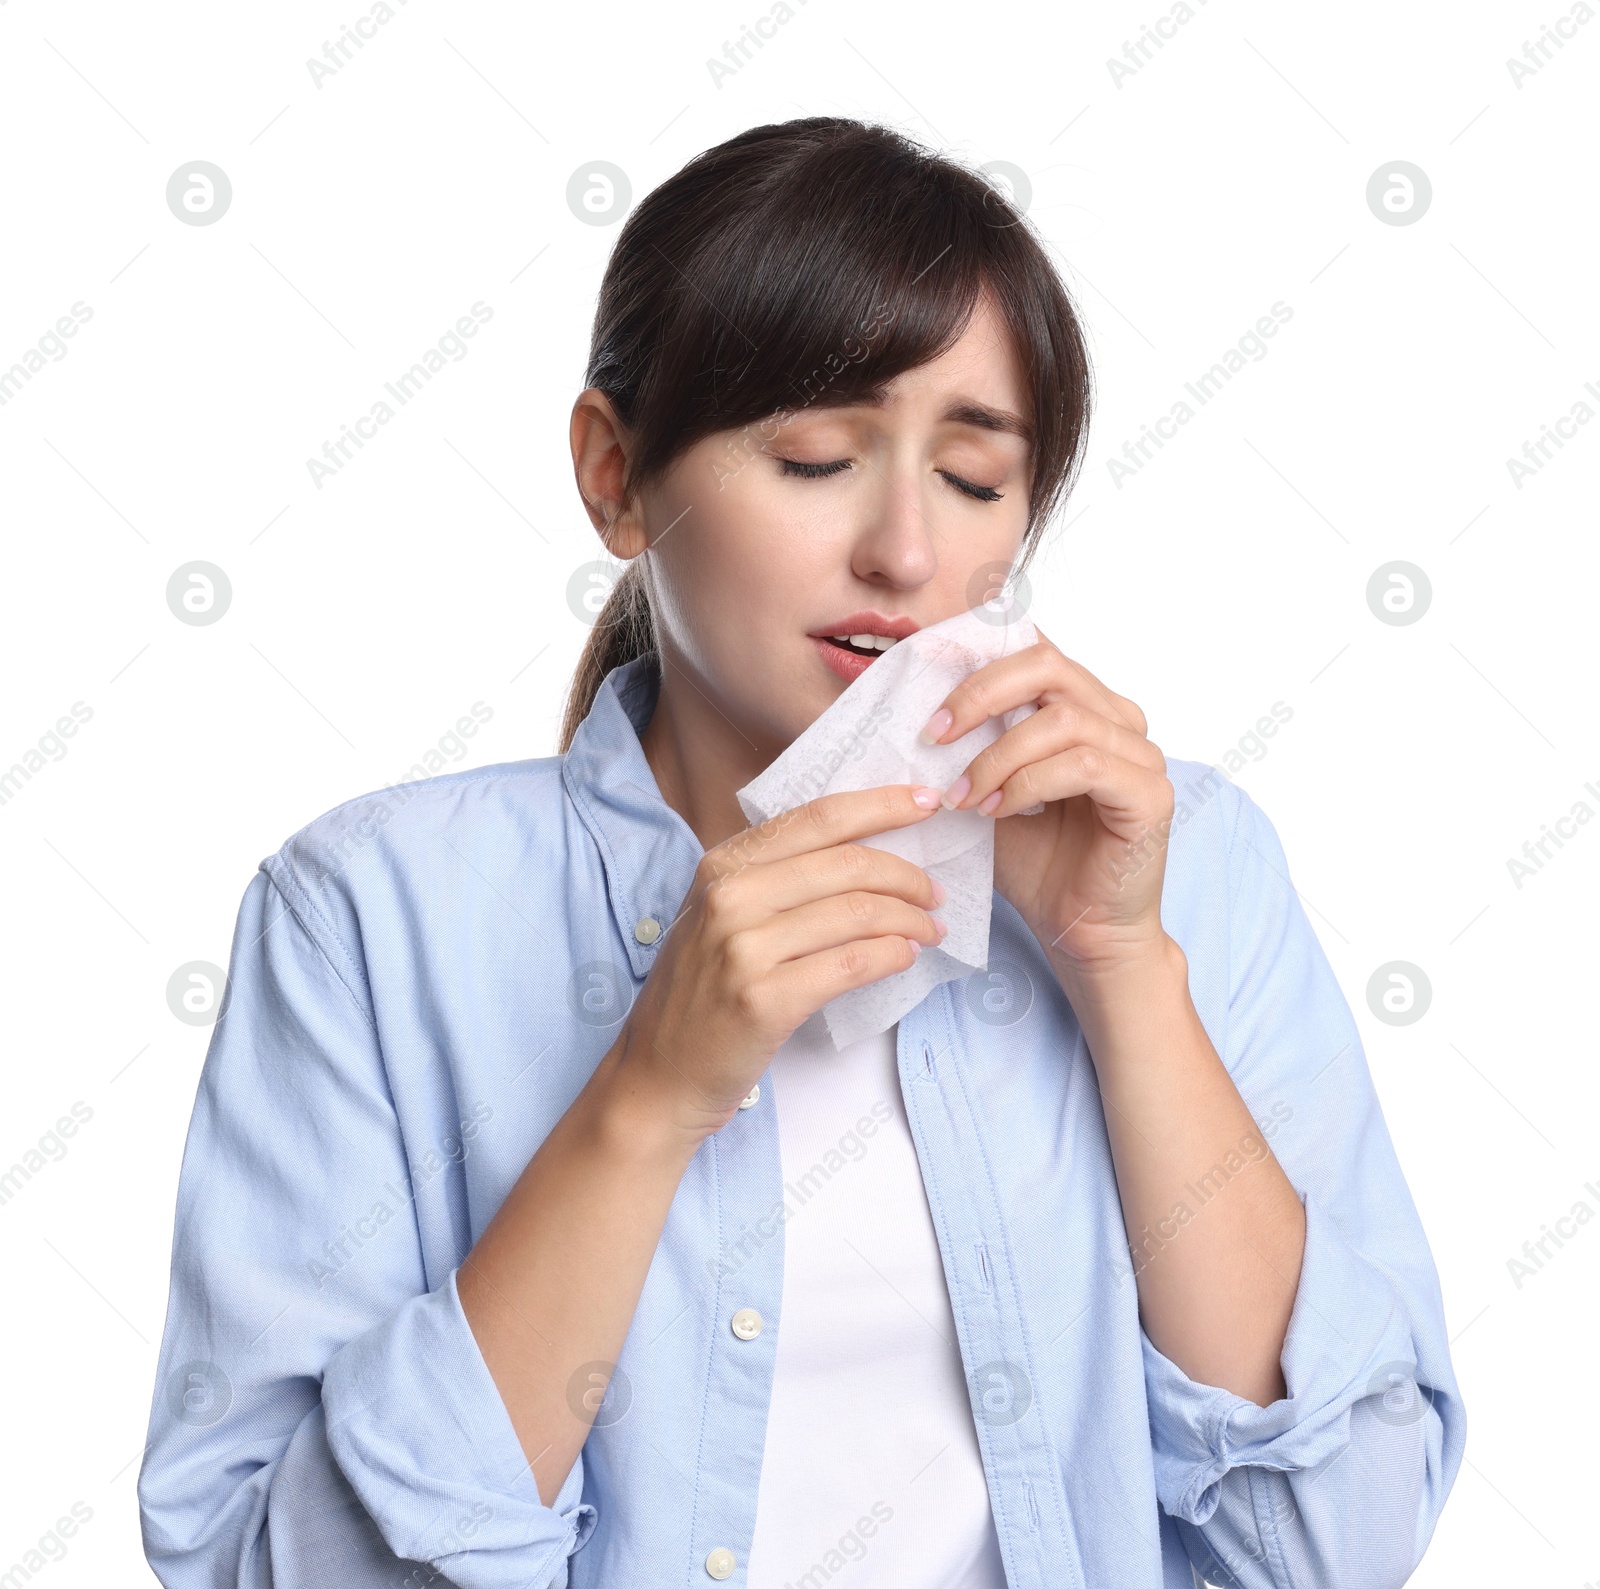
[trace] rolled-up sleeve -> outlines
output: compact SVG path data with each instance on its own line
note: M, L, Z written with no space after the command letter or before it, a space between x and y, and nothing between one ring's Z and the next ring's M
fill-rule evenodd
M539 1589L568 1583L568 1560L594 1529L595 1509L584 1502L581 1455L551 1507L543 1505L512 1424L461 1308L454 1269L429 1288L413 1201L411 1162L392 1101L368 991L359 968L288 875L281 887L264 868L246 888L231 950L227 1001L209 1045L180 1172L169 1301L139 1492L146 1556L168 1589L220 1586L419 1589L444 1582L472 1589ZM432 1143L413 1145L413 1154L443 1152Z
M1381 1113L1352 1014L1298 897L1276 829L1247 794L1229 787L1235 807L1229 861L1229 998L1221 1056L1304 1205L1306 1232L1301 1273L1281 1361L1287 1396L1263 1408L1224 1389L1195 1383L1144 1338L1143 1347L1158 1498L1177 1526L1193 1565L1209 1582L1246 1589L1379 1589L1404 1583L1420 1560L1461 1461L1466 1425L1450 1362L1440 1291L1431 1255Z

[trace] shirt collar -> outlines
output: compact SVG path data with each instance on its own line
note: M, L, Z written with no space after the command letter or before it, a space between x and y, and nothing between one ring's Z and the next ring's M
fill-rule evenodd
M676 915L705 849L683 818L664 801L639 739L654 711L660 684L659 663L652 653L613 668L602 683L562 762L565 788L601 853L612 907L634 974L647 975L664 933ZM646 918L654 918L660 929L652 943L641 943L635 931Z

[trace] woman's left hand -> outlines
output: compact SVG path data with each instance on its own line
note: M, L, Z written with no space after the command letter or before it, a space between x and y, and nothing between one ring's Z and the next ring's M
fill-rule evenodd
M990 718L1032 702L1039 708L980 753L948 790L945 804L958 809L978 808L995 817L995 886L1023 917L1060 973L1112 971L1165 943L1159 908L1175 797L1162 751L1146 737L1147 719L1136 704L1112 691L1041 635L1038 643L977 669L943 701L951 719L929 737L950 742ZM1030 817L1013 815L1042 800L1046 810ZM944 720L935 712L932 730Z

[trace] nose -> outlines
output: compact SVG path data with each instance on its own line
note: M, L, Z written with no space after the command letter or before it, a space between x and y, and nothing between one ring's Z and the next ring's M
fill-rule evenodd
M921 498L920 483L914 471L892 468L884 464L876 475L873 488L858 497L864 517L857 529L852 555L852 571L864 581L915 590L933 578L938 566L938 537Z

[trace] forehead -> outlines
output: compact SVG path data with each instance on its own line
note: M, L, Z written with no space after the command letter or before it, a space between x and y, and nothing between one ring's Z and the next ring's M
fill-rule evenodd
M981 293L961 334L943 353L863 393L830 403L826 393L789 413L791 421L845 411L889 412L934 409L940 421L962 424L999 435L1012 435L1032 443L1028 396L1015 343L1009 329L987 293Z
M979 293L967 322L956 341L937 357L902 373L887 385L891 395L916 389L961 386L986 402L1020 404L1023 398L1020 359L1010 330L989 292Z

